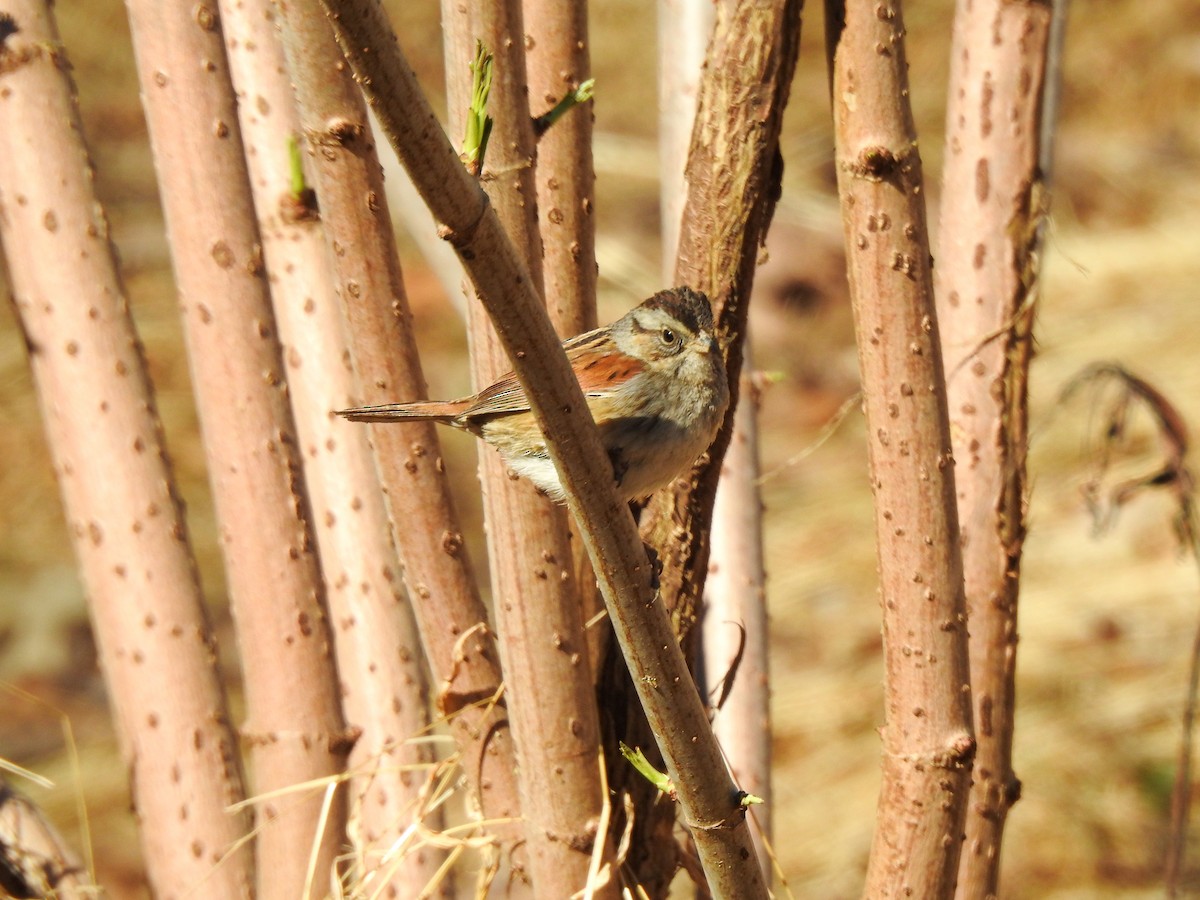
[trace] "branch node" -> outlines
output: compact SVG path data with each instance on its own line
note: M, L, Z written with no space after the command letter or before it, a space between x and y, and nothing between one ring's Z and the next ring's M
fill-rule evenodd
M453 226L443 223L438 225L437 232L439 238L446 241L458 251L465 252L473 240L476 232L485 217L491 201L487 194L480 190L478 196L481 201L477 212L473 219L464 228L456 230Z
M690 821L686 822L687 827L692 830L709 831L717 831L726 830L738 827L743 823L746 813L746 806L739 801L739 805L732 810L725 818L709 823L698 823Z
M853 160L844 160L840 163L842 170L855 177L871 182L881 182L890 180L898 174L905 174L908 170L912 159L918 150L914 141L906 148L896 151L882 145L873 145L863 148Z

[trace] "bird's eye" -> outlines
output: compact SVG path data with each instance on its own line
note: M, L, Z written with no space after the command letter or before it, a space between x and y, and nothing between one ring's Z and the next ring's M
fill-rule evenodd
M675 343L677 339L675 332L669 328L663 328L660 334L660 336L664 344L671 345Z

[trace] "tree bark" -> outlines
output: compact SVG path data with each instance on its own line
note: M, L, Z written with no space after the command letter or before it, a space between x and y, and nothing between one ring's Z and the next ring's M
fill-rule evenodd
M728 677L734 681L723 708L713 714L714 729L738 785L765 801L751 822L760 864L770 881L770 862L762 837L770 838L770 731L767 665L767 627L760 491L758 487L757 399L747 395L751 402L740 403L734 413L732 438L722 467L713 509L710 558L703 624L704 687L711 703L715 681ZM706 0L658 0L662 236L664 263L669 279L673 273L686 191L684 175L705 56L715 21L714 6ZM749 387L749 379L743 374L738 395ZM744 368L749 367L749 344L745 344Z
M287 401L281 352L269 303L235 103L215 8L128 0L136 60L173 257L188 350L212 484L244 672L248 709L244 732L252 756L255 793L267 796L257 804L260 897L295 898L303 895L310 859L319 884L325 886L343 841L344 819L340 791L328 819L323 820L321 789L310 786L342 773L349 745L340 710L332 646L292 417Z
M334 267L320 216L322 211L339 225L337 203L294 189L290 144L304 139L293 89L317 81L335 94L340 72L348 80L344 60L317 2L292 1L288 8L307 17L313 38L303 53L304 72L290 78L274 6L265 0L220 4L243 134L253 151L246 156L288 373L289 393L298 429L337 651L343 712L359 735L349 756L352 843L356 851L350 879L368 891L390 890L397 896L416 896L435 880L443 854L424 846L414 846L414 821L422 819L423 771L433 766L431 745L416 739L429 726L428 689L414 618L398 579L399 563L390 538L388 518L366 429L329 413L357 402L357 394L334 283ZM345 249L347 256L367 251L359 242Z
M710 523L722 458L729 444L740 382L742 347L753 275L780 188L782 172L778 146L780 128L798 53L801 3L790 0L757 3L750 0L723 0L719 5L707 64L702 80L686 175L687 190L674 281L705 292L711 299L730 384L731 404L726 420L708 453L697 462L690 476L656 494L642 520L641 533L662 557L661 591L689 651L708 564Z
M488 819L504 820L518 817L520 809L508 716L501 694L500 662L451 498L438 439L432 423L372 426L369 431L409 594L437 689L438 708L447 718L461 755L459 763L471 787L473 810ZM368 404L426 397L426 387L418 356L378 160L363 101L343 59L334 59L326 40L330 25L314 3L292 2L285 7L285 42L300 103L302 122L320 201L321 214L339 285L338 292L355 372L357 403Z
M74 547L79 563L142 840L148 877L157 897L186 897L201 882L221 897L250 897L254 856L242 842L249 830L249 817L226 809L245 797L237 748L216 666L215 650L144 360L115 261L106 220L93 191L91 162L83 137L67 60L48 8L36 0L2 0L0 11L11 16L15 31L0 42L0 231L18 323L24 335Z
M957 5L954 29L937 280L938 314L946 372L968 619L973 709L978 740L957 895L966 899L996 895L1001 844L1007 813L1021 791L1011 763L1019 580L1028 487L1026 465L1028 434L1027 390L1036 286L1038 242L1046 195L1039 157L1042 140L1042 106L1051 18L1050 4L965 0Z
M596 830L604 801L600 787L599 724L566 513L524 481L514 480L496 452L480 443L480 465L495 614L516 746L529 872L536 896L570 896L585 885L596 839L607 839ZM469 4L465 33L471 48L478 39L495 55L488 113L494 120L481 183L530 276L532 290L543 297L542 242L538 227L535 141L526 81L524 28L520 0ZM467 303L474 387L484 389L511 367L485 308L475 301ZM451 105L451 130L460 131L471 72L447 69ZM571 328L578 323L579 295L562 298ZM598 896L615 896L615 871ZM448 61L462 53L447 52ZM444 19L456 14L447 8ZM601 852L611 862L612 852Z
M870 476L875 505L886 675L883 780L864 896L948 898L954 890L973 750L961 562L954 492L954 474L918 152L908 99L901 10L898 0L882 5L853 0L845 5L845 26L835 47L833 93L837 166L868 431Z

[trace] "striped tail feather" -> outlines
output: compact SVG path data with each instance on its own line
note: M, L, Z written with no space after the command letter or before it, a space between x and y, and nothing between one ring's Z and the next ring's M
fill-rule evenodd
M465 408L463 401L420 401L414 402L350 408L336 411L336 414L353 421L370 422L393 422L401 420L428 420L455 425L455 421Z

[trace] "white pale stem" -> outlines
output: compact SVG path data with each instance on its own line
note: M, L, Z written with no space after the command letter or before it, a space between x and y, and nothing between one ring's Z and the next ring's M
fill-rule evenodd
M658 0L659 82L659 129L661 188L660 205L662 220L662 270L667 280L673 276L686 190L684 174L697 104L701 71L715 18L714 4L709 0Z
M758 486L759 462L757 407L750 378L744 375L731 442L724 459L714 507L709 574L706 584L703 630L704 673L710 694L741 654L731 689L722 708L714 715L714 729L739 788L764 799L764 805L755 807L752 834L764 873L771 871L762 836L771 839L771 758L769 700L768 629L762 537L762 504ZM751 348L747 342L742 371L752 372Z

